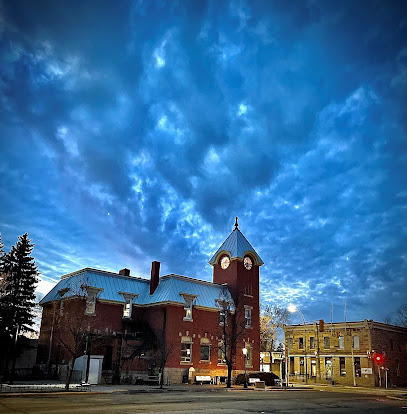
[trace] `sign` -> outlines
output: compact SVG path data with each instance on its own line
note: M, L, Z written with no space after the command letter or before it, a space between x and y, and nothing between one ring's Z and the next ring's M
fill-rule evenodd
M372 368L361 368L361 374L372 374Z

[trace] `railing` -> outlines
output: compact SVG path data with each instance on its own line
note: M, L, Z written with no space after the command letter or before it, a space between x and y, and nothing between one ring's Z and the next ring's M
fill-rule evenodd
M10 393L33 392L46 392L65 391L65 384L12 384L14 385L6 384L0 384L0 393ZM90 384L70 384L69 389L71 391L77 391L81 392L90 391Z

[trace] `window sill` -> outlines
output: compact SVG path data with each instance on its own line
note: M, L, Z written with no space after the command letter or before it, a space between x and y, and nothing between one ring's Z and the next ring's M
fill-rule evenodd
M182 362L181 360L180 365L193 365L193 363L191 362Z
M183 320L184 321L193 322L193 319L192 318L188 318L184 317Z
M198 362L203 363L209 363L212 361L208 360L201 360Z

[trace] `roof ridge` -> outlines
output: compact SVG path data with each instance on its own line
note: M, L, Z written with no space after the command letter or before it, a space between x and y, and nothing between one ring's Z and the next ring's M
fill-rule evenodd
M218 284L213 282L201 279L199 279L187 276L175 274L171 273L171 274L164 275L160 277L161 280L164 279L174 278L179 279L190 281L194 283L198 283L208 285L219 286L223 286L222 284Z
M119 274L119 273L112 272L100 269L86 267L70 273L62 275L60 278L60 280L66 279L86 272L92 272L97 273L103 275L108 275L114 277L126 279L131 280L137 280L147 282L149 282L149 279L144 278L137 276L133 276L129 275L129 276Z

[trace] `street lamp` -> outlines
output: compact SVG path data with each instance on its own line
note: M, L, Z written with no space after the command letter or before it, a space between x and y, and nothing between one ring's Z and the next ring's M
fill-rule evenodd
M247 380L246 367L247 353L247 349L245 346L242 350L244 357L244 388L248 388Z
M303 315L301 312L295 305L292 304L287 307L288 311L292 313L294 312L298 312L301 316L303 321L304 329L304 340L305 344L304 351L305 371L306 384L308 384L308 380L307 363L307 346L306 329L305 320Z

